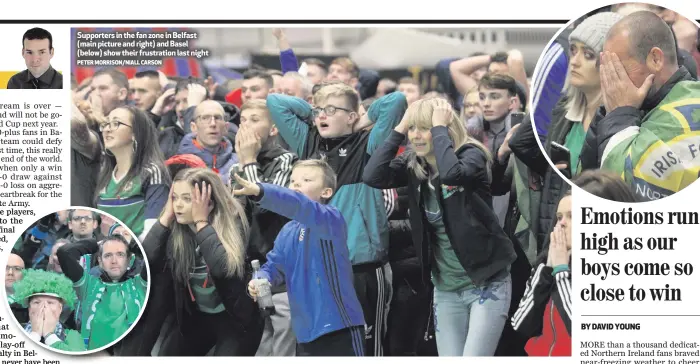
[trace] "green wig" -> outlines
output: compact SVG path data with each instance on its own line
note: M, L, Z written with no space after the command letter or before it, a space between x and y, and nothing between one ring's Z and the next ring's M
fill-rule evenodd
M25 307L29 307L29 299L34 296L39 295L45 295L59 298L66 307L73 308L76 299L76 295L73 286L73 282L64 275L48 271L32 269L25 270L22 279L14 284L16 302L21 302Z

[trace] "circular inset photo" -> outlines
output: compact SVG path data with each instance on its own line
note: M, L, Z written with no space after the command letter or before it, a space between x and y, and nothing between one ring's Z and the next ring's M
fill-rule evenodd
M554 36L537 62L531 90L531 120L539 138L535 138L553 169L548 174L557 173L567 180L575 178L585 171L601 170L619 177L634 195L636 202L657 200L679 192L697 180L700 171L700 84L697 80L699 53L698 46L698 23L669 9L645 3L622 3L598 9L570 22Z
M5 290L9 306L20 328L35 342L57 352L73 354L86 354L105 349L120 341L136 324L141 316L148 297L148 268L141 245L129 228L112 216L91 208L76 207L44 216L26 229L18 239L7 261L5 272Z

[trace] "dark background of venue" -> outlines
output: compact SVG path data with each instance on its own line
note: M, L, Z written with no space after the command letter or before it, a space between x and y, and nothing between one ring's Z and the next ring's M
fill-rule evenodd
M436 91L437 87L437 77L433 69L419 66L414 67L393 69L375 69L379 74L381 78L389 78L397 81L403 77L411 77L419 81L422 89L426 92L431 91ZM279 55L265 55L259 54L257 55L252 55L251 63L260 67L268 69L279 69L280 65ZM342 57L349 57L346 55L335 55L331 56L323 55L306 54L297 56L300 64L305 58L316 58L326 63L327 67L335 58ZM243 73L246 69L235 69L235 71Z

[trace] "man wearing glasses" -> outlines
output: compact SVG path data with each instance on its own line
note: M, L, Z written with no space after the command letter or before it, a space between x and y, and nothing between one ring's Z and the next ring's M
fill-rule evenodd
M210 168L216 172L221 176L224 183L229 184L229 173L232 166L238 162L238 158L234 151L233 144L229 139L225 137L228 132L224 109L219 102L211 100L205 100L196 106L190 127L192 131L183 138L178 149L178 154L193 154L201 158L206 164Z
M75 209L69 211L68 222L68 228L72 231L66 238L73 242L85 239L96 238L101 238L98 228L98 215L96 212L88 210L81 210Z
M5 270L5 287L7 299L13 313L18 322L22 325L26 324L29 320L28 312L27 308L23 307L22 303L16 301L14 294L15 293L14 284L22 279L25 266L23 259L18 254L10 254Z
M359 95L352 87L342 83L330 83L319 87L314 96L314 108L303 99L279 94L270 94L267 98L267 106L280 135L290 146L289 150L297 154L302 160L325 158L336 174L339 188L329 203L340 211L348 226L347 242L354 273L355 289L363 309L367 326L365 330L365 354L375 356L384 356L387 309L391 300L391 273L388 261L389 231L382 190L371 188L362 182L362 173L371 154L383 143L400 121L407 107L406 97L400 92L391 93L373 102L366 114L361 117L359 111Z
M57 252L58 261L65 275L72 280L81 306L81 333L88 350L103 348L117 339L135 323L144 305L147 287L147 269L142 269L139 276L130 277L127 272L131 257L129 243L120 235L111 235L99 243L94 239L83 240L60 247ZM96 254L101 275L97 276L93 275L80 264L81 256Z
M64 238L71 243L85 239L101 239L102 235L97 228L99 226L97 213L89 210L81 210L75 209L67 211L67 227L68 231L64 231L65 226L57 228L53 222L49 226L45 225L48 219L43 219L30 230L23 242L18 254L24 259L26 265L36 269L45 269L49 262L53 247L57 238ZM65 224L65 218L61 221L59 217L60 224Z

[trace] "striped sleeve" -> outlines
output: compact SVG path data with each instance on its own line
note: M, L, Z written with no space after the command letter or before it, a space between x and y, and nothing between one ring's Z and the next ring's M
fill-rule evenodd
M146 183L144 183L145 195L144 229L139 237L140 241L142 241L148 233L150 229L155 223L166 203L168 198L169 188L166 182L163 170L155 165L151 164L145 167L146 171Z
M564 87L566 78L568 71L568 63L566 51L561 44L555 42L551 44L550 48L545 52L538 64L538 68L533 76L533 83L531 99L536 129L538 135L546 135L548 127L551 122L552 112L560 98Z
M269 182L269 183L281 186L286 187L288 186L291 173L293 165L296 162L297 158L293 153L285 153L274 159L274 165Z
M565 324L566 328L571 326L572 309L571 311L572 304L571 287L571 274L570 270L566 270L556 273L554 278L557 288L557 293L560 297L562 303L563 309L560 315Z
M291 173L292 167L297 157L291 153L285 153L273 159L272 164L271 171L266 174L258 163L251 163L243 167L243 178L251 182L258 183L268 183L278 185L283 187L287 187ZM231 178L233 181L233 175L235 172L232 168Z
M550 297L551 288L553 283L552 268L541 263L534 269L530 278L526 284L525 292L518 306L517 310L511 319L511 323L515 331L527 337L534 337L541 334L543 326L544 313Z
M248 164L243 167L243 176L246 180L250 182L259 183L264 182L259 178L263 174L260 170L260 166L257 162ZM236 172L233 169L232 174Z
M382 192L385 207L387 215L388 216L390 216L394 210L395 204L395 189L383 189Z
M544 54L540 62L541 68L538 69L534 76L533 83L533 89L534 93L533 98L533 105L536 109L545 86L547 77L559 58L564 54L564 50L561 44L555 42L551 44L550 48ZM562 87L559 91L561 91Z

